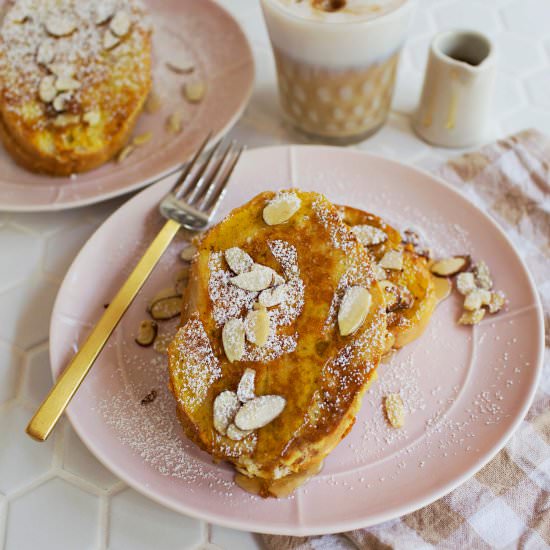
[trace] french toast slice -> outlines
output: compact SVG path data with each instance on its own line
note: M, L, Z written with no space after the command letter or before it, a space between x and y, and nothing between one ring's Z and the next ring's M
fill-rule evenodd
M37 0L15 0L7 3L0 29L0 138L15 161L28 170L62 176L90 170L108 161L125 145L142 109L151 87L151 29L141 4L133 0L91 0L87 2L64 0L53 2Z
M338 210L344 222L352 228L359 226L369 226L379 229L385 233L386 237L381 243L369 244L363 241L373 262L379 263L388 251L394 251L402 255L402 269L384 269L384 275L382 281L388 281L395 286L387 288L399 295L389 293L391 301L388 305L387 319L388 329L394 337L393 347L398 349L418 338L425 330L436 307L441 298L438 286L447 281L440 281L430 272L430 262L428 258L418 253L412 243L403 243L401 233L376 215L348 206L337 206Z
M295 481L319 468L324 458L351 429L363 395L387 346L386 307L382 290L374 278L367 252L340 219L334 206L320 194L290 190L278 193L264 192L236 210L200 238L184 299L182 325L169 348L170 387L177 403L178 415L187 436L216 459L230 461L244 477L254 482L256 492L265 497L285 494L282 490L289 480ZM232 282L244 265L228 265L228 249L245 251L252 261L274 271L272 285L287 286L284 301L266 310L270 321L269 337L263 346L246 341L242 356L232 362L228 359L224 328L261 309L261 292L241 289ZM263 427L249 431L240 441L233 440L214 426L215 401L223 392L236 392L247 369L253 370L254 396L277 396L286 402L281 413ZM353 294L349 289L359 287L361 296L368 294L370 305L363 310L363 322L350 334L342 337L345 296ZM264 219L264 209L282 198L290 198L298 208L286 222L268 225Z

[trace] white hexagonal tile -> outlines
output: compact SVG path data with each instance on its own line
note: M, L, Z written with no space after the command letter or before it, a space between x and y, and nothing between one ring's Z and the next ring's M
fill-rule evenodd
M32 415L30 410L14 404L3 410L0 416L0 432L2 436L2 452L0 452L0 490L7 495L29 484L48 472L51 468L53 456L54 436L42 443L34 441L25 433L25 429Z
M17 389L17 383L21 375L22 367L22 358L21 353L16 350L10 345L0 341L0 405L15 397Z
M244 550L259 550L263 547L259 539L259 536L249 532L238 531L215 525L211 525L211 529L210 542L214 544L218 547L224 550L231 550L235 549Z
M76 549L83 550L97 548L98 542L99 502L98 498L58 478L54 478L12 501L9 508L6 539L7 547L15 549L68 550Z
M49 331L49 323L55 297L58 289L58 285L40 278L34 278L25 283L0 294L0 338L16 344L20 348L25 350L47 340Z
M500 69L510 72L516 77L534 70L540 67L544 61L541 44L531 40L524 36L508 32L504 32L497 35L494 40L498 54L498 65Z
M98 227L98 222L89 222L70 227L70 228L56 232L48 237L46 242L45 249L44 270L61 281L76 256L84 244Z
M50 368L49 355L49 349L47 344L43 344L29 351L25 355L25 368L23 377L22 392L21 397L27 402L34 407L40 404L47 394L51 387L53 382Z
M130 548L134 550L148 550L152 548L156 550L190 549L205 541L205 525L200 521L178 514L159 505L131 489L127 489L111 498L110 521L110 529L108 545L109 550L125 550ZM146 518L146 521L137 521L136 518Z
M502 13L507 29L517 32L521 32L530 37L538 37L542 38L548 36L548 27L550 19L550 2L547 0L514 0L502 8Z
M548 67L547 68L529 76L524 80L529 96L531 102L538 107L546 110L550 110L550 71Z
M519 79L501 71L498 71L495 79L494 96L492 103L492 111L491 116L499 118L521 108L526 105L526 98Z
M439 7L436 7L433 11L438 27L442 29L454 29L452 28L473 30L490 35L499 30L500 26L497 13L492 4L473 0L456 0L451 3L446 3Z
M2 270L0 281L0 291L10 288L27 279L35 272L39 269L42 252L42 243L39 238L10 225L4 225L0 230L0 249L3 255Z
M90 452L82 442L72 427L67 423L65 434L63 456L63 469L89 482L102 490L108 490L120 480L104 467Z

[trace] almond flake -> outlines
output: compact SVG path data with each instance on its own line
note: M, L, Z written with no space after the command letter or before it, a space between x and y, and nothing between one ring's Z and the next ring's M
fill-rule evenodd
M240 405L236 392L226 390L220 393L215 399L213 405L213 423L214 427L220 434L225 435L228 427L233 420L236 414L239 409Z
M260 304L266 307L272 307L280 304L287 300L288 293L289 287L285 284L281 284L279 285L262 291L259 296L258 300Z
M107 50L111 50L112 49L120 43L120 41L119 37L115 36L108 28L104 33L103 38L103 48Z
M341 302L338 314L338 323L341 336L346 336L355 332L364 322L370 308L372 299L370 294L365 288L358 286L352 286L347 289Z
M190 243L183 248L180 253L180 259L184 261L188 262L192 261L194 257L197 252L197 250L196 246Z
M488 265L482 260L474 265L472 269L475 279L476 285L481 288L487 290L491 290L493 286L493 283Z
M204 82L200 81L194 81L196 82L187 83L184 88L184 94L187 100L192 103L197 103L201 101L205 95L206 89Z
M468 325L475 325L481 322L485 315L485 309L479 309L472 311L464 311L462 315L458 321L459 324Z
M24 23L31 18L29 12L23 9L19 6L17 6L11 10L10 15L11 20L15 23L20 23L18 24Z
M240 401L243 403L255 398L255 372L253 369L247 368L244 372L238 385L237 391L237 395Z
M253 430L240 430L233 422L228 426L226 434L228 438L234 441L239 441L243 439L249 435Z
M224 256L227 263L232 271L238 275L250 271L254 265L253 259L245 251L238 247L233 247L228 249L224 252Z
M36 57L36 62L45 66L53 62L55 57L56 52L54 44L52 40L45 40L41 42L37 50Z
M182 130L182 114L180 111L176 111L169 116L167 120L166 127L169 133L174 134L179 134Z
M83 116L83 120L91 127L94 127L100 124L101 120L101 115L99 111L90 111L86 112Z
M133 152L136 148L132 145L128 145L122 149L119 153L117 157L117 162L120 163L124 162Z
M78 124L80 121L80 116L72 114L59 114L54 120L54 126L59 127L65 127L71 125Z
M465 296L476 288L475 278L473 273L469 272L464 272L459 274L456 280L456 286L459 293Z
M194 65L189 61L172 60L165 63L168 69L177 74L191 74L194 70Z
M351 228L352 232L354 233L361 244L366 247L375 245L380 244L386 241L388 237L386 233L382 230L376 227L369 225L356 225Z
M504 293L500 291L491 291L491 297L490 301L488 305L489 312L492 314L498 313L503 307L505 303L506 299Z
M234 419L234 422L239 429L244 430L254 430L264 427L280 415L286 405L286 401L283 397L275 395L267 395L254 398L241 406Z
M301 199L294 193L279 193L263 208L263 218L266 224L271 226L281 224L286 222L297 212L301 205Z
M470 256L454 256L439 260L433 263L430 269L433 274L440 277L451 277L467 269L470 264Z
M63 77L58 77L55 83L56 89L60 92L68 91L72 91L81 88L81 83L75 79L71 78Z
M384 401L384 405L387 418L391 426L395 428L400 428L404 426L405 418L405 412L404 405L402 399L400 395L396 393L392 393L385 396Z
M379 266L385 269L396 270L402 271L403 267L403 255L402 251L392 250L388 250L379 262Z
M132 141L132 144L136 146L141 146L148 143L152 139L153 135L151 131L149 131L134 137Z
M57 95L54 100L53 105L54 109L58 112L62 112L66 110L70 101L72 100L72 93L67 92Z
M76 30L76 26L75 21L68 17L49 16L46 20L45 25L47 32L51 35L56 37L60 37L67 36L71 34Z
M374 276L377 281L381 281L386 279L386 273L384 269L378 264L373 262L372 267L372 268Z
M119 37L124 37L128 33L130 29L131 23L129 16L127 12L123 10L118 10L114 15L110 22L109 27L113 34Z
M59 78L72 78L74 75L76 70L75 66L67 63L52 63L47 66L48 70Z
M261 306L260 308L248 312L244 324L245 331L248 341L260 347L264 346L268 339L270 331L270 318L265 307Z
M231 362L240 360L244 354L245 348L245 328L242 320L233 318L228 320L225 324L222 330L222 342L227 359Z
M473 311L477 310L486 305L489 305L491 300L491 294L488 290L476 288L472 291L466 295L464 302L464 309L469 311Z
M244 290L258 292L266 289L273 285L274 275L274 271L268 267L255 264L250 271L242 273L230 279L230 283Z
M115 12L116 6L114 1L107 0L103 0L98 3L96 10L95 23L96 25L100 25L106 22L112 18Z
M50 75L49 75L42 78L39 85L39 99L45 103L49 103L53 101L56 97L57 93L55 86L55 77Z

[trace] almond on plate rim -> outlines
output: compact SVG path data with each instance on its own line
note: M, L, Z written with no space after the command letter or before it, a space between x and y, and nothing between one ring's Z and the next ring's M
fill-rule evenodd
M454 255L456 256L451 256L434 261L430 267L430 270L433 275L440 277L452 277L460 273L465 271L470 267L471 261L470 255Z

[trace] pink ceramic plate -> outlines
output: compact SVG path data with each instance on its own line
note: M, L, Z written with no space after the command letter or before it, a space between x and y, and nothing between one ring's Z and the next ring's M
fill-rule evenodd
M232 468L223 464L214 465L209 456L185 439L176 419L174 401L167 390L166 358L151 348L140 348L133 342L139 321L146 318L146 304L156 291L167 286L181 265L178 255L185 239L174 244L122 321L67 411L74 427L93 453L111 470L130 485L159 502L178 511L238 529L299 535L340 531L370 525L408 513L440 497L473 475L502 447L525 415L534 393L541 368L542 348L542 313L531 278L509 241L490 219L450 187L423 172L383 158L336 148L297 146L253 150L244 154L232 179L220 216L264 190L295 186L324 193L334 202L356 206L382 215L401 228L415 227L440 254L468 253L489 263L497 286L509 297L508 311L489 317L474 328L457 326L460 298L453 296L440 305L425 335L379 368L379 377L367 394L354 429L326 460L323 471L289 498L264 500L246 493L232 483ZM169 186L168 180L143 191L114 213L86 244L67 274L54 309L51 328L51 359L54 375L59 374L161 223L155 206ZM401 392L407 409L406 427L398 431L387 426L381 408L382 397L389 392ZM154 388L158 399L144 407L139 401ZM162 335L176 329L162 324Z
M154 28L153 40L154 56L154 88L161 99L161 109L154 114L143 113L138 121L134 136L152 130L154 138L147 144L139 148L121 164L111 162L96 170L79 175L75 178L54 178L29 172L15 164L0 145L0 209L14 211L41 211L66 209L102 201L140 188L172 172L196 150L209 130L219 137L232 126L242 113L252 90L254 71L252 53L244 34L234 19L216 3L210 0L145 0ZM186 102L181 92L183 83L193 78L207 82L207 91L202 103L192 105ZM196 68L189 77L175 74L166 67L166 61L175 57L190 61ZM183 116L183 131L176 137L165 130L167 116L179 110Z

